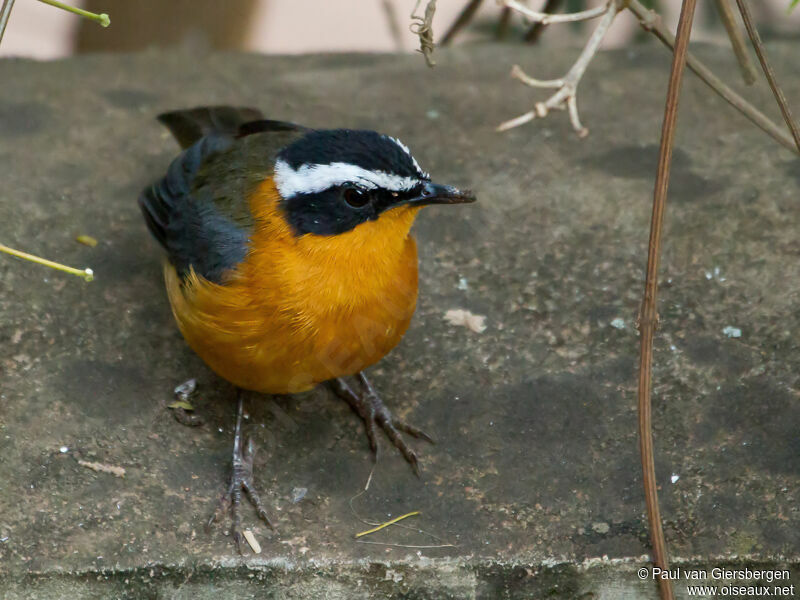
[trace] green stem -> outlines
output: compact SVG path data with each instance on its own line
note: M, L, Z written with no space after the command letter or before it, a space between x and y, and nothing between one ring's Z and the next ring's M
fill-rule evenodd
M104 27L108 27L110 24L110 18L106 13L98 14L94 13L70 6L56 0L38 0L41 2L67 11L96 22Z
M91 282L94 278L92 269L88 268L82 269L77 269L24 252L11 248L0 243L0 252L56 269L57 270L81 277L87 282Z

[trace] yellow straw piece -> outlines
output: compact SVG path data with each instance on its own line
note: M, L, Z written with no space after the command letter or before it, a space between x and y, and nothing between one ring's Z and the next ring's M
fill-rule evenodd
M91 236L87 235L80 235L75 238L77 242L90 247L95 247L99 244L97 240Z
M250 530L245 530L243 533L245 539L255 554L261 554L261 547L254 535Z
M109 15L105 14L106 13L98 14L94 13L70 6L56 0L38 0L41 2L70 12L96 22L103 27L108 27L110 24L110 20Z
M27 260L84 278L85 281L92 282L94 278L92 269L86 268L82 270L74 268L30 254L10 248L0 243L0 251L4 252L13 256Z
M355 537L358 538L378 531L411 516L418 515L420 514L420 511L413 511L386 522L372 529L355 534Z

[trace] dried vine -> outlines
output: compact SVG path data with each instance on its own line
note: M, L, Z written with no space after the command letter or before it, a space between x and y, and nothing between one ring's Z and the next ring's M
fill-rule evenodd
M653 340L658 319L657 308L658 271L660 259L662 233L677 116L678 103L695 8L697 0L683 0L681 10L667 92L655 185L644 293L638 323L640 334L640 353L638 399L639 413L639 437L646 505L655 565L666 571L668 567L668 557L659 510L653 451L651 405ZM662 600L672 600L673 593L670 579L658 578L660 592Z

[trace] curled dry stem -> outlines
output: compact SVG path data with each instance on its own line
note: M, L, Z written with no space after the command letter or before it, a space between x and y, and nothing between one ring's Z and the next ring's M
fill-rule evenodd
M432 54L435 47L433 35L432 24L433 19L436 9L436 0L430 0L426 6L423 17L416 14L421 0L417 0L414 9L411 14L412 22L410 26L411 32L418 36L420 43L420 51L423 55L429 68L434 67L436 63L432 58Z

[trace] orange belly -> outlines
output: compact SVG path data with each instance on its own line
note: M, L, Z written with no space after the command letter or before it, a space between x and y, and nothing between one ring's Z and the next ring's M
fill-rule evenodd
M324 380L356 373L382 359L401 339L408 327L416 306L417 286L417 247L409 232L417 210L403 206L383 214L379 220L361 224L350 232L334 236L294 236L279 213L274 187L268 179L250 202L257 223L247 258L223 284L213 284L192 272L182 280L171 265L165 266L165 283L175 319L189 346L221 377L242 388L268 393L294 393L307 390Z

